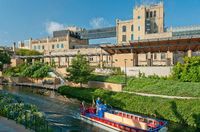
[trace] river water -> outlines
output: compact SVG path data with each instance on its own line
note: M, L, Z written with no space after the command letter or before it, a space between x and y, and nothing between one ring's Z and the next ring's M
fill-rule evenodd
M53 131L56 132L107 132L103 130L94 126L88 124L84 122L79 119L79 101L71 99L67 99L61 96L55 92L53 91L45 91L48 94L45 96L40 94L44 92L44 91L44 90L34 88L24 87L13 87L5 86L0 88L8 92L18 96L22 98L25 102L26 103L30 103L36 105L39 109L40 111L44 112L48 121L50 121L53 126Z
M107 132L104 130L88 124L84 122L79 119L79 106L80 102L78 100L65 98L57 93L53 91L43 90L35 88L26 87L6 86L0 86L0 91L1 89L18 96L22 98L25 102L26 103L30 103L36 105L39 109L40 111L44 112L48 121L51 122L52 126L54 132ZM170 123L168 126L170 132L194 132L199 131L192 128L191 128L187 126L179 125L181 124Z

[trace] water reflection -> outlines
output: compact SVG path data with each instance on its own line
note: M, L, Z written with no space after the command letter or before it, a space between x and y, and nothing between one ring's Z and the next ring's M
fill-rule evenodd
M55 132L62 132L60 131L67 132L80 132L78 131L87 132L105 132L105 131L101 129L88 124L79 120L79 101L77 100L72 99L68 99L64 97L53 91L43 90L38 89L34 88L22 87L9 87L7 86L2 88L5 90L22 98L25 102L37 105L39 107L40 111L44 112L47 118L51 123Z

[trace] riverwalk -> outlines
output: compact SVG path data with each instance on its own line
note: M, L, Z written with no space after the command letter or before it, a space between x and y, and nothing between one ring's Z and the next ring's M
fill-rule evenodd
M63 86L61 85L50 85L44 84L43 86L43 84L29 83L15 83L16 86L22 86L33 87L40 88L44 89L53 90L57 91L60 86Z
M31 132L31 131L27 129L26 130L24 126L18 124L17 125L15 121L6 119L7 118L1 117L0 118L0 132Z

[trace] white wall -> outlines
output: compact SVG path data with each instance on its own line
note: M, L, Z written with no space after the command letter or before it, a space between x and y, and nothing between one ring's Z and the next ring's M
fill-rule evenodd
M127 67L126 70L127 75L130 76L138 76L140 72L141 73L144 73L146 77L147 76L152 75L165 76L169 76L171 74L172 68L173 67ZM125 72L125 68L121 68L121 70Z

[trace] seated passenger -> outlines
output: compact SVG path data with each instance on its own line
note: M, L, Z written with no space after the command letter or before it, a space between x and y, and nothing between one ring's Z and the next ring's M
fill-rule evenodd
M99 96L96 101L96 114L98 114L98 108L101 104L101 100Z

